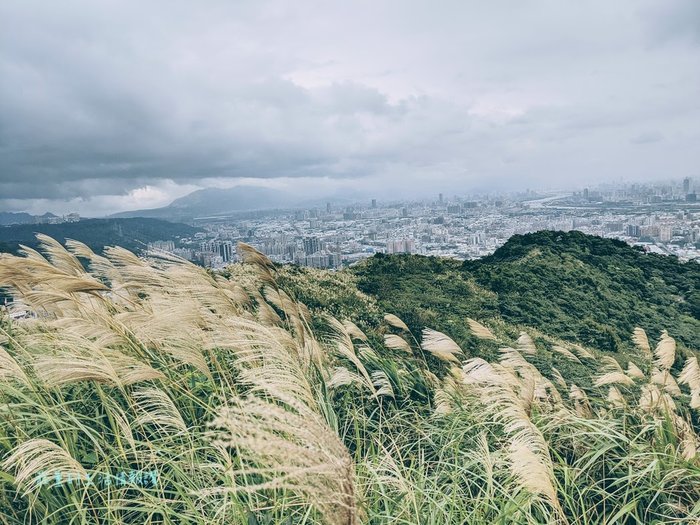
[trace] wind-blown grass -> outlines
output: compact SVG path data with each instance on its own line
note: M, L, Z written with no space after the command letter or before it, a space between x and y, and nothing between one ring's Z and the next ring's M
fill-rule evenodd
M696 412L700 407L700 369L695 355L689 355L680 369L675 342L664 332L654 348L641 327L632 334L644 361L623 367L578 345L544 348L525 331L514 340L500 340L489 327L473 319L464 320L477 339L501 349L494 362L468 356L448 335L428 328L417 338L396 315L384 315L384 324L365 331L349 320L310 314L308 309L278 286L275 265L248 245L239 247L251 271L248 279L228 279L163 253L140 259L126 250L111 247L101 257L79 242L68 241L67 248L42 235L41 253L26 248L22 257L0 255L0 283L36 315L16 322L0 318L0 523L263 524L267 523L522 524L694 523L700 519L700 474ZM540 359L547 351L588 369L588 382L574 381Z

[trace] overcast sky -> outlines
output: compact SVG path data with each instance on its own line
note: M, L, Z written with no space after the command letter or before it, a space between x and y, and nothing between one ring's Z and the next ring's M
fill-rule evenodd
M570 0L395 1L95 0L1 0L0 5L0 211L65 212L99 215L127 209L157 207L200 187L255 183L317 194L365 192L376 196L463 192L489 188L555 188L613 180L649 180L700 175L700 0Z

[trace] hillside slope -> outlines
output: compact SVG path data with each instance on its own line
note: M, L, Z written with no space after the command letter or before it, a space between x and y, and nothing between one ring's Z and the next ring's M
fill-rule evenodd
M700 333L700 265L693 263L681 264L676 258L644 253L621 242L573 232L568 233L543 231L534 234L514 236L491 256L479 260L464 262L410 255L388 256L378 255L350 270L357 277L359 290L376 298L383 310L398 313L414 331L430 325L445 331L462 344L467 340L463 320L467 316L483 320L502 320L510 324L534 327L547 334L614 352L630 349L629 335L638 324L656 333L665 328L686 346L696 343Z
M356 275L277 266L249 245L238 246L244 263L231 266L227 277L164 255L140 259L122 249L106 248L100 257L78 242L66 247L42 237L40 252L18 257L0 253L0 279L36 317L13 319L0 310L0 520L2 524L47 523L239 525L263 524L354 525L384 523L411 525L557 524L570 525L699 523L700 517L700 367L696 355L680 356L673 337L634 330L638 353L622 365L610 356L572 344L555 347L535 329L503 337L515 327L497 319L485 326L470 318L456 324L469 327L470 349L431 327L412 333L397 316L384 316L377 300L358 291ZM499 298L479 287L459 264L422 258L378 257L385 268L404 267L425 278L402 282L429 290L429 275L446 299L448 288L475 299L461 308L428 297L433 308L459 312ZM307 306L295 299L299 290L312 300ZM366 333L345 315L366 324ZM323 311L338 309L339 318Z

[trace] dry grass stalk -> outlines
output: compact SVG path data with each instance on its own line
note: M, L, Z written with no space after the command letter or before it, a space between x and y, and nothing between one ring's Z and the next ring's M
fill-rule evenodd
M595 359L595 356L588 350L582 346L578 344L572 344L572 347L575 352L579 357L580 358L591 359Z
M568 359L572 361L576 362L580 364L581 362L578 357L566 348L560 345L553 345L551 350L564 356Z
M678 378L678 382L686 385L693 391L700 390L700 367L698 363L697 357L693 356L686 359L685 365Z
M480 323L468 317L467 321L471 331L476 337L481 339L488 340L496 341L496 338L492 332L487 327Z
M626 408L626 401L624 397L618 389L614 386L610 386L606 400L608 401L613 408Z
M614 384L619 384L627 386L630 386L634 384L633 380L627 375L620 371L613 371L601 375L597 377L594 384L597 387Z
M30 385L30 381L24 372L22 368L12 356L0 345L0 380L4 381L11 380L15 380L25 385Z
M400 318L393 314L388 313L384 315L384 321L391 326L398 329L408 332L409 330L408 326L403 322Z
M518 351L528 355L536 355L537 351L535 344L532 338L525 332L520 332L519 336L517 340L517 347Z
M344 320L343 324L347 332L353 340L357 340L367 342L368 340L367 336L356 324L349 320Z
M646 377L640 368L636 364L629 360L626 372L628 376L634 379L644 379Z
M661 370L670 370L675 360L676 344L675 340L664 330L654 352L655 358L654 364Z
M286 406L250 398L221 409L213 424L218 430L218 443L237 452L246 465L234 473L235 477L257 474L264 478L260 483L236 486L230 489L214 489L210 491L242 491L249 492L267 489L289 490L302 496L321 513L326 523L333 525L358 525L358 512L355 492L354 465L345 447L318 414L299 403L293 402Z
M422 340L421 347L433 355L442 360L448 362L459 363L459 360L456 356L463 353L461 349L450 337L443 333L432 329L427 328L422 331Z
M633 342L640 351L645 358L651 360L652 354L650 344L646 333L643 329L639 327L635 327L632 337Z
M411 354L412 350L409 344L405 339L400 336L393 334L384 334L384 345L388 348L396 350L400 350L407 353Z
M15 447L2 465L3 469L14 471L15 475L14 483L23 488L25 494L36 491L44 479L53 479L55 475L62 479L85 479L87 473L80 463L71 457L69 453L56 444L45 439L30 439Z

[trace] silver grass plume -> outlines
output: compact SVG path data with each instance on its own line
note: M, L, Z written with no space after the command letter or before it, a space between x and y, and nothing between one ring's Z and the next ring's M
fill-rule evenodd
M563 388L568 390L568 385L566 381L558 369L554 367L552 367L552 375L554 380L557 384Z
M24 372L22 368L3 346L0 345L0 381L16 380L27 386L30 385L30 381Z
M354 372L352 372L345 367L335 367L332 372L326 383L326 387L330 390L334 390L344 386L357 385L361 387L366 385L364 378Z
M521 397L522 381L515 372L500 364L491 364L480 358L472 358L463 365L463 380L466 388L471 389L481 402L485 415L495 422L503 424L503 429L509 440L508 452L512 471L521 489L526 490L536 496L544 496L559 516L563 516L556 494L553 469L548 444L541 432L530 420L527 410L528 402ZM517 357L509 356L517 361Z
M589 418L592 416L592 410L587 394L579 387L572 383L570 387L569 397L574 403L575 410L578 415L582 417Z
M676 344L675 340L669 336L666 330L663 330L659 341L654 351L655 359L654 363L660 370L670 370L675 360Z
M633 385L633 381L632 378L625 374L617 361L610 356L603 356L601 359L603 365L601 368L601 374L596 379L594 383L596 387L614 384L629 386Z
M330 315L326 317L334 333L331 339L340 355L351 361L365 381L368 388L376 395L376 390L374 386L374 382L371 378L366 368L356 353L354 345L351 336L347 331L345 325Z
M614 371L605 373L597 377L594 383L596 387L601 387L601 386L618 384L621 385L630 386L634 384L633 380L627 375L622 372Z
M496 338L492 332L487 327L480 323L470 318L466 318L470 329L474 336L481 339L488 340L496 341Z
M656 412L667 413L675 412L676 406L672 398L666 393L661 391L658 386L652 383L649 383L642 386L642 391L638 402L639 406L643 411L651 414Z
M535 355L537 352L534 341L527 333L523 331L522 333L521 331L517 340L517 350L524 354L531 355Z
M684 367L678 378L678 382L686 385L693 391L700 390L700 367L696 356L692 356L686 359Z
M275 286L275 279L273 273L275 269L274 265L269 258L251 246L240 241L237 245L237 252L241 260L246 264L250 264L257 269L259 276L264 283Z
M639 327L635 327L633 332L632 339L635 345L645 358L651 360L652 354L650 344L646 333L643 329Z
M291 491L301 496L318 510L326 524L333 525L357 525L359 521L356 502L354 465L348 451L320 414L298 399L272 387L266 388L269 400L252 397L233 401L227 406L221 408L212 425L216 430L218 444L236 451L243 463L241 468L233 472L234 476L261 475L262 482L228 488L212 488L205 492L212 494L227 492L251 492L274 489Z
M400 336L393 334L384 334L384 345L388 348L396 350L400 350L407 353L411 354L412 352L411 348L409 344L405 339Z
M626 370L626 374L630 377L634 379L644 379L646 377L640 368L633 362L629 360L628 365Z
M588 350L584 347L578 344L572 344L571 347L580 358L591 359L595 359L595 356Z
M368 340L367 336L356 324L349 320L342 321L346 331L350 336L353 340L357 340L365 342Z
M459 363L459 360L456 356L463 353L461 349L450 337L443 333L432 329L427 328L422 331L422 338L421 347L443 361Z
M581 362L578 357L565 347L560 345L553 345L551 350L562 355L568 359L572 361L576 362L580 364Z
M123 387L134 383L159 379L163 379L164 375L159 371L140 361L115 350L104 350L94 349L90 352L65 352L54 355L41 355L36 358L33 364L34 371L39 378L49 386L59 386L82 381L93 381Z
M398 329L408 332L409 330L407 325L398 317L396 315L388 313L384 315L384 321L391 326Z
M87 473L80 463L76 460L65 450L58 445L45 439L30 439L15 447L2 464L3 469L14 471L15 475L14 483L23 488L25 494L36 491L42 482L42 477L46 476L50 479L59 474L62 478L85 479Z
M614 408L622 408L626 407L626 401L624 397L618 389L614 386L610 386L606 400Z

